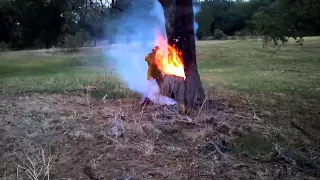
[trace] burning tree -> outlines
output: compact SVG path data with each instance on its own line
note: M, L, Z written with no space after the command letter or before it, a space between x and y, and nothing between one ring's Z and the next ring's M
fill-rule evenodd
M181 104L187 107L187 109L191 109L195 104L203 102L204 96L203 88L197 68L196 57L195 40L194 23L193 0L158 0L160 3L163 9L166 22L166 27L167 41L158 34L156 43L154 44L160 47L160 53L156 55L157 65L164 75L163 80L159 85L161 90L161 94L169 97L173 95L175 100L176 100L180 106ZM118 1L110 1L113 8L112 4L117 4Z
M174 47L178 51L181 58L183 62L184 71L185 75L185 88L183 88L179 85L180 88L176 88L176 99L180 104L182 100L188 109L189 109L195 105L195 104L203 102L205 95L197 68L195 40L194 23L193 0L158 0L163 8L166 21L166 25L167 41L169 48ZM174 83L181 84L181 78L176 78L172 81L168 80L170 84ZM170 48L169 51L170 54Z

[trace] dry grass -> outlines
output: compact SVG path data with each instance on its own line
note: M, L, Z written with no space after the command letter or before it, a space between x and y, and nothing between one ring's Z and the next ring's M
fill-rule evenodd
M26 154L19 153L15 154L17 160L18 161L13 163L17 166L16 173L16 179L23 179L27 177L31 180L36 180L45 179L50 180L50 173L53 162L56 160L56 156L51 154L51 148L47 154L46 149L41 149L39 150L34 150L30 153ZM30 146L26 151L30 151ZM17 155L20 154L22 155Z
M268 179L274 176L300 179L308 176L300 173L296 165L271 158L274 153L281 152L272 141L277 127L270 126L251 116L253 112L251 107L242 102L246 97L234 99L232 94L228 95L223 92L211 97L215 104L206 103L202 109L202 113L198 116L198 110L191 115L192 122L185 121L161 107L154 106L148 106L141 115L141 108L136 102L130 99L101 101L90 98L66 95L36 94L24 94L4 99L1 109L6 112L4 126L1 130L2 152L3 165L6 169L7 177L17 174L17 163L12 163L12 154L26 150L32 144L44 144L58 150L55 155L57 159L51 168L51 179L72 178L79 179L88 177L105 179L130 177L140 179L146 178L157 179L198 179L219 178L230 178L237 179L241 178ZM280 131L282 138L291 138ZM18 175L27 178L26 174L21 173ZM266 161L271 163L259 163L259 161ZM280 169L278 165L284 165ZM287 168L291 168L289 173ZM273 162L277 162L275 166Z
M6 100L3 107L8 113L5 118L12 123L4 128L7 129L2 137L3 141L7 142L3 150L10 154L10 147L24 137L23 141L41 144L46 144L59 149L58 159L52 167L52 179L85 177L88 172L84 171L84 167L89 168L92 176L108 179L127 174L138 179L152 175L154 179L180 178L197 179L207 179L201 175L194 172L201 171L207 176L214 176L219 173L219 168L215 168L214 172L208 172L202 168L212 169L205 163L209 163L211 156L216 156L216 166L222 166L226 163L240 163L242 159L230 158L220 161L223 150L223 146L217 147L221 140L230 141L230 134L234 127L242 127L246 120L233 116L234 112L226 112L212 113L213 108L205 107L199 118L196 111L191 118L198 118L198 124L181 121L176 115L167 113L162 107L155 110L156 106L149 106L141 116L140 109L136 102L130 100L112 101L104 101L90 99L89 103L86 98L64 95L46 95L34 94L29 96L22 95ZM210 147L203 147L206 141L216 139L216 150L211 152ZM20 151L26 148L21 143L15 146L15 151ZM228 123L231 129L223 130L220 123ZM17 170L8 168L6 174L15 174ZM202 153L197 148L207 151L212 155ZM4 164L10 166L10 160L7 159ZM232 177L227 171L223 175ZM245 177L245 173L238 176ZM124 165L126 169L119 168ZM32 119L26 120L31 115ZM248 115L247 120L251 119ZM122 105L119 111L120 104Z

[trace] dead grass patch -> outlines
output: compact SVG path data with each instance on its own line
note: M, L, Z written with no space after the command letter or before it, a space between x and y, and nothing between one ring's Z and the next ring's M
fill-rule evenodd
M22 94L15 96L0 97L3 99L0 108L2 113L1 130L1 142L6 142L1 145L1 159L7 177L16 175L17 170L8 155L29 147L29 143L40 145L49 145L57 150L57 159L51 169L50 179L73 178L100 178L104 179L129 177L133 178L172 179L245 178L258 179L262 177L267 179L275 176L297 178L303 175L298 173L287 173L285 168L278 172L279 168L270 163L259 163L263 153L275 152L272 148L267 151L257 145L274 147L273 145L265 142L258 136L254 136L255 131L264 134L270 134L271 127L266 127L247 113L252 113L251 107L241 100L246 99L234 93L216 90L215 94L210 97L210 101L204 106L200 114L196 109L190 118L196 123L188 123L179 119L176 115L167 113L164 108L151 105L146 107L143 114L137 100L132 99L112 100L102 100L83 97L55 94ZM294 168L297 166L288 164L288 167Z

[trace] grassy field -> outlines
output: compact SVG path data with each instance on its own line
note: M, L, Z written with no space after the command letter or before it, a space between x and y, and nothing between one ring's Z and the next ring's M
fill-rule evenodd
M105 58L101 53L93 51L73 53L51 53L38 51L6 52L0 54L0 96L3 100L0 109L2 119L0 132L3 154L0 158L6 162L0 170L0 176L15 179L16 170L8 159L13 150L23 151L29 144L49 144L59 149L61 158L65 157L66 163L57 161L60 167L53 166L52 178L72 177L76 179L87 178L93 179L123 177L123 175L140 178L167 179L204 179L218 177L222 178L286 179L315 179L320 176L320 157L319 150L320 128L319 124L320 112L320 38L308 38L302 46L290 43L280 48L271 46L263 49L261 42L248 40L244 41L201 41L197 43L198 68L207 94L217 106L224 106L222 112L213 113L210 107L200 116L200 112L191 117L196 123L192 125L171 124L170 126L156 125L163 119L163 111L158 109L156 114L150 108L144 113L133 101L138 100L119 81L109 70L106 74L103 62ZM223 145L214 144L214 151L202 154L195 150L198 145L202 145L211 139L227 141L232 149L223 151ZM115 127L125 128L124 138L112 138L104 134L101 141L101 133L95 134L97 131L101 132L114 131ZM110 154L103 160L111 163L103 162L101 158L106 151ZM72 141L66 140L62 134L68 134ZM100 100L107 92L109 100ZM153 132L149 136L146 130L151 128ZM10 146L10 142L24 145ZM160 130L162 135L153 137ZM92 160L100 162L92 165ZM215 118L215 125L210 124ZM240 135L235 131L240 128ZM25 135L28 140L22 140ZM54 173L64 171L59 175ZM140 157L139 161L133 157ZM149 160L155 163L148 164ZM216 161L218 155L220 160ZM101 145L102 140L105 145Z
M248 94L254 99L256 108L274 114L278 112L278 116L285 116L272 119L278 121L298 118L306 123L317 120L320 107L320 72L318 69L320 66L320 51L319 39L310 37L302 47L292 42L278 49L279 47L262 48L260 42L240 41L223 41L220 43L200 42L198 46L199 70L203 81L208 90L212 88L220 88Z

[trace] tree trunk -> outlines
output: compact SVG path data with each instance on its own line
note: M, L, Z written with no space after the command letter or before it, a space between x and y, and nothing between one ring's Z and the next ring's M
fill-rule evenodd
M188 109L192 108L195 104L202 103L205 95L197 68L195 39L194 24L193 0L159 0L163 8L166 21L166 29L168 44L175 47L182 52L182 56L184 63L184 69L186 76L186 87L185 104Z
M164 75L163 80L159 83L161 94L165 96L170 97L176 100L178 104L178 109L180 113L186 113L185 110L185 96L186 90L184 78L172 75Z

